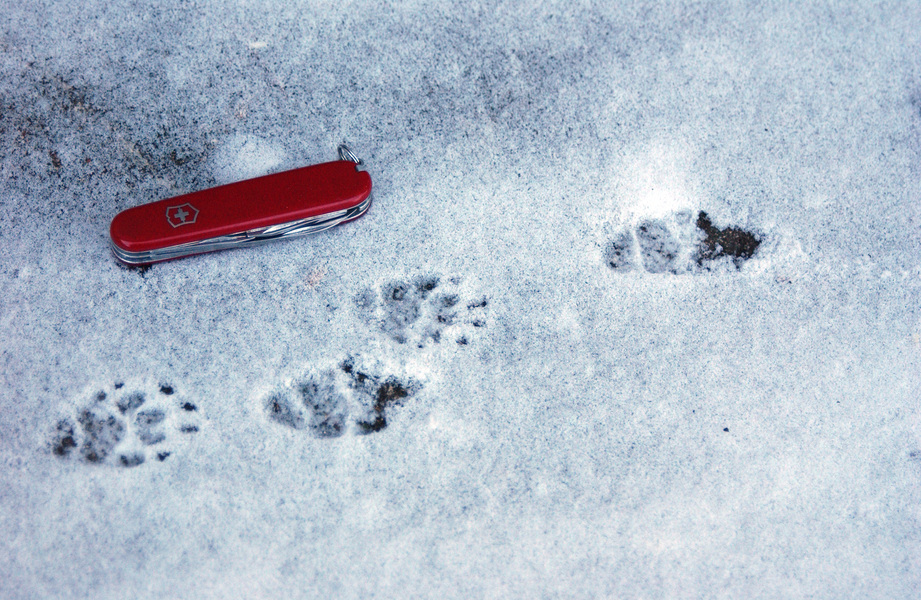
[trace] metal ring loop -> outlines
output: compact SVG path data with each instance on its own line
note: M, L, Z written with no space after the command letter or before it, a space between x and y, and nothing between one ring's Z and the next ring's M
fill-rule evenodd
M338 148L339 159L345 161L349 161L353 162L357 165L363 165L363 161L352 152L345 144L341 144Z

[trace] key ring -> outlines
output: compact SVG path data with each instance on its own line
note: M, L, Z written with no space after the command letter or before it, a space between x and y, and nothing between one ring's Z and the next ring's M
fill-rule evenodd
M356 165L361 166L363 165L363 161L358 157L344 144L340 144L338 147L338 153L340 160L354 162Z

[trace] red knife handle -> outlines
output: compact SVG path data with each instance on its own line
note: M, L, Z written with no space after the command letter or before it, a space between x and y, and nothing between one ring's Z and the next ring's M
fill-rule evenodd
M220 186L159 201L128 209L116 215L111 224L110 233L113 244L125 253L142 253L282 224L351 209L365 201L371 193L371 178L367 172L357 170L354 162L342 160L295 169Z

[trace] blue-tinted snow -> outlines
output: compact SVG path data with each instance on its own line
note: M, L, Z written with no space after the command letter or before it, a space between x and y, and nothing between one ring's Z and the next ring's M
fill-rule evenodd
M729 9L694 3L329 3L255 2L226 6L172 0L155 4L29 2L6 6L0 22L0 374L0 597L254 597L845 597L912 598L921 586L921 320L921 10L906 3L842 6L769 3ZM108 253L108 221L123 208L230 181L331 159L344 140L364 159L375 183L373 209L357 222L311 238L126 271ZM762 242L749 261L695 263L700 210L718 227L754 232ZM612 242L627 239L628 268L610 268ZM274 414L271 394L287 394L295 412ZM387 427L364 430L381 415Z

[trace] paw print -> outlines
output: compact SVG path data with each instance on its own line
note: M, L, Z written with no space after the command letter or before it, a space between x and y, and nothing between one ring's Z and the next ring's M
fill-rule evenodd
M62 418L55 426L49 444L52 454L62 459L76 458L85 463L136 467L150 460L164 461L172 455L179 438L198 432L198 407L192 402L181 397L171 384L131 383L117 382L108 388L97 391L76 412L75 416Z
M721 228L714 226L708 215L701 211L694 220L691 212L679 212L662 219L644 220L637 225L634 231L624 230L617 234L605 250L605 262L616 271L633 270L638 264L649 273L669 273L674 274L716 269L719 265L732 264L738 271L745 262L754 256L761 242L761 237L754 233L735 227Z
M351 429L355 434L364 435L380 431L387 427L390 409L401 405L420 391L422 386L415 378L395 374L377 361L361 357L349 356L335 367L312 372L269 393L264 399L263 404L268 418L276 423L295 430L305 430L315 438L332 438L341 436Z
M382 333L399 344L411 343L421 348L430 343L438 344L445 340L452 340L459 346L467 346L475 336L478 329L486 328L488 299L482 295L466 300L459 289L460 280L455 277L443 283L441 276L429 275L407 280L397 280L386 284L375 290L368 288L359 293L355 301L357 306L367 321Z

